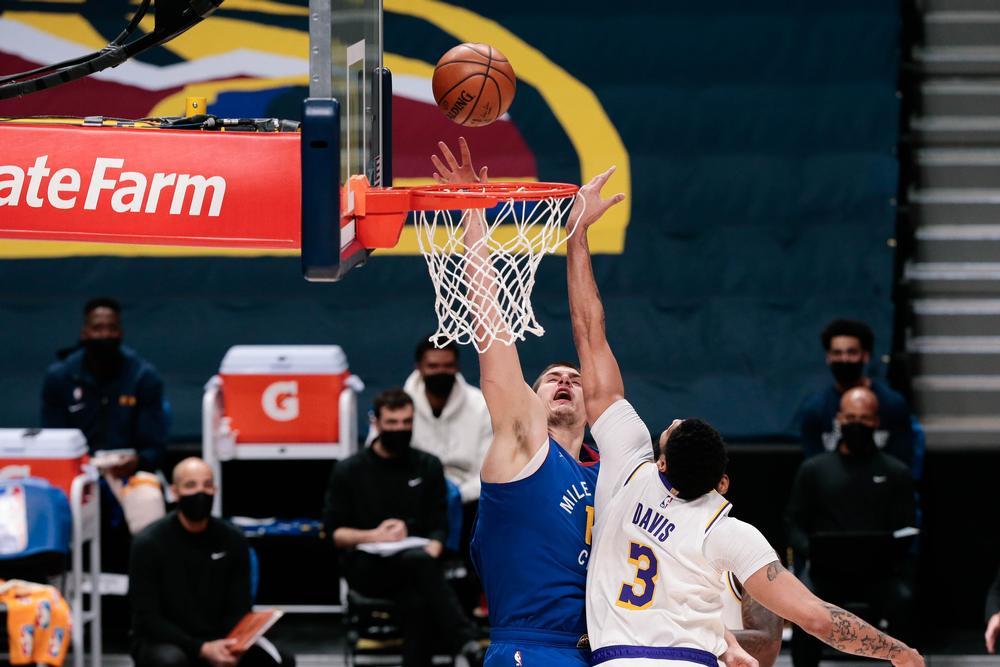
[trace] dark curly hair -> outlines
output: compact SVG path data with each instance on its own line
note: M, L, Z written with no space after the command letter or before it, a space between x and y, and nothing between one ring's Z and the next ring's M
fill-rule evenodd
M836 319L827 324L820 336L823 347L826 351L830 350L832 339L839 336L844 336L857 338L863 351L871 353L874 342L874 335L872 330L866 323L857 320L841 319Z
M728 457L725 443L719 432L701 419L686 419L670 433L663 452L667 463L667 475L672 485L678 492L678 497L687 500L693 500L715 488L725 472L728 461Z

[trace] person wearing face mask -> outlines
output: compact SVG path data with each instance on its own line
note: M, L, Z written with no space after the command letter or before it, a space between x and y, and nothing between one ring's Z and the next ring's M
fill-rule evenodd
M102 503L102 569L107 572L125 572L131 532L129 522L112 488L123 489L140 488L135 484L141 481L143 490L160 486L154 476L160 467L167 440L167 423L164 406L164 384L156 368L123 343L121 305L114 299L101 297L89 300L84 307L78 344L60 354L62 358L48 368L44 379L41 399L41 424L43 428L77 428L86 436L90 453L114 451L113 455L103 456ZM137 529L163 514L163 495L154 492L147 494L134 494L130 501L137 511L131 514L144 519L130 522Z
M843 582L818 578L810 570L809 561L815 556L812 537L817 534L904 534L916 525L916 507L913 478L906 464L877 447L875 435L880 427L879 403L875 393L866 387L855 387L844 391L836 418L840 440L835 451L822 453L804 461L797 472L785 517L787 532L797 568L803 579L820 597L836 599ZM911 630L910 608L913 596L913 557L902 547L889 563L889 576L881 578L880 586L873 586L869 602L881 620L887 620L893 635L906 639ZM819 646L800 633L793 644L793 661L797 667L812 667L819 661ZM857 553L857 559L878 558L873 554Z
M192 457L182 461L174 468L171 488L178 500L176 510L147 527L134 538L130 560L129 595L132 608L132 654L137 667L252 667L295 666L294 657L278 650L269 643L260 642L245 652L236 651L233 641L225 638L252 606L249 547L244 535L229 523L210 516L215 490L212 470L202 459Z
M122 456L111 472L115 477L126 478L138 470L154 472L159 468L167 439L163 381L154 366L124 344L120 305L116 300L102 297L87 301L83 311L84 319L79 336L79 344L48 369L43 383L41 421L43 428L78 428L86 435L90 451L131 450L135 453Z
M323 524L342 554L343 572L351 588L366 596L394 599L403 634L403 667L429 666L435 648L465 655L468 660L479 662L478 630L463 612L455 593L446 580L440 558L447 535L445 475L439 458L411 446L414 424L413 399L401 389L388 389L374 399L376 437L368 447L335 465L327 487ZM423 538L422 543L392 551L391 546L408 538ZM375 555L364 550L372 543L389 549L386 555Z
M464 505L473 507L480 494L480 472L486 451L492 438L492 428L489 413L481 391L467 382L459 371L459 346L452 341L440 350L424 337L415 350L415 368L402 387L414 400L413 446L436 456L442 461L446 478L458 486Z
M821 339L826 355L826 361L834 382L822 390L808 396L801 407L797 418L800 424L803 453L807 458L828 451L834 451L842 439L835 418L844 392L855 387L863 387L872 391L879 401L879 423L874 433L875 444L880 449L892 455L909 466L916 480L922 476L923 453L920 439L915 435L912 414L904 398L884 382L866 374L874 344L874 333L863 321L839 319L829 323L822 332Z
M458 489L462 508L457 550L464 558L470 576L460 588L463 604L467 609L477 605L481 590L469 552L469 548L481 490L480 472L493 435L491 419L482 392L467 382L459 371L459 346L452 342L439 349L426 337L421 339L415 350L415 368L404 384L404 389L414 400L413 446L436 456L441 460L446 479Z

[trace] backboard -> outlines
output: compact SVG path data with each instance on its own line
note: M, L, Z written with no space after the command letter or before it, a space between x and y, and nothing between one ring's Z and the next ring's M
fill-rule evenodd
M373 186L391 186L391 76L383 65L383 17L382 0L310 0L309 97L304 101L301 152L302 184L302 268L306 279L316 281L335 281L366 260L369 253L357 240L353 223L341 224L341 210L351 208L351 201L341 202L341 187L351 175L365 175Z

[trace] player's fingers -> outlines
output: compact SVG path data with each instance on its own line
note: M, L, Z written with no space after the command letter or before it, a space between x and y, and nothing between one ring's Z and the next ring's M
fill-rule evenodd
M480 169L479 176L479 182L483 183L487 183L487 175L488 169L485 165Z
M441 174L443 178L445 175L450 174L450 170L445 166L437 155L432 155L431 159L434 166L438 174Z
M437 172L434 172L433 175L434 180L439 183L446 183L445 179Z
M459 165L454 155L448 146L443 142L439 142L439 148L447 164L454 170L458 169Z
M471 153L465 138L460 136L459 141L459 148L461 159L461 164L471 166L472 162Z
M597 184L599 190L607 182L616 170L616 166L613 165L604 172L595 177L594 181L595 180Z

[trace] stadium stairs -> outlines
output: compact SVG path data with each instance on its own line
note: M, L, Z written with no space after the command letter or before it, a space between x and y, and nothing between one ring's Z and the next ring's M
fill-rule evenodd
M910 364L914 404L926 430L929 449L980 449L1000 446L1000 154L1000 3L995 0L925 0L918 4L917 35L910 52L910 69L916 76L911 87L909 130L913 155L902 171L910 174L904 209L909 211L911 254L902 271L910 300L910 321L905 342Z

